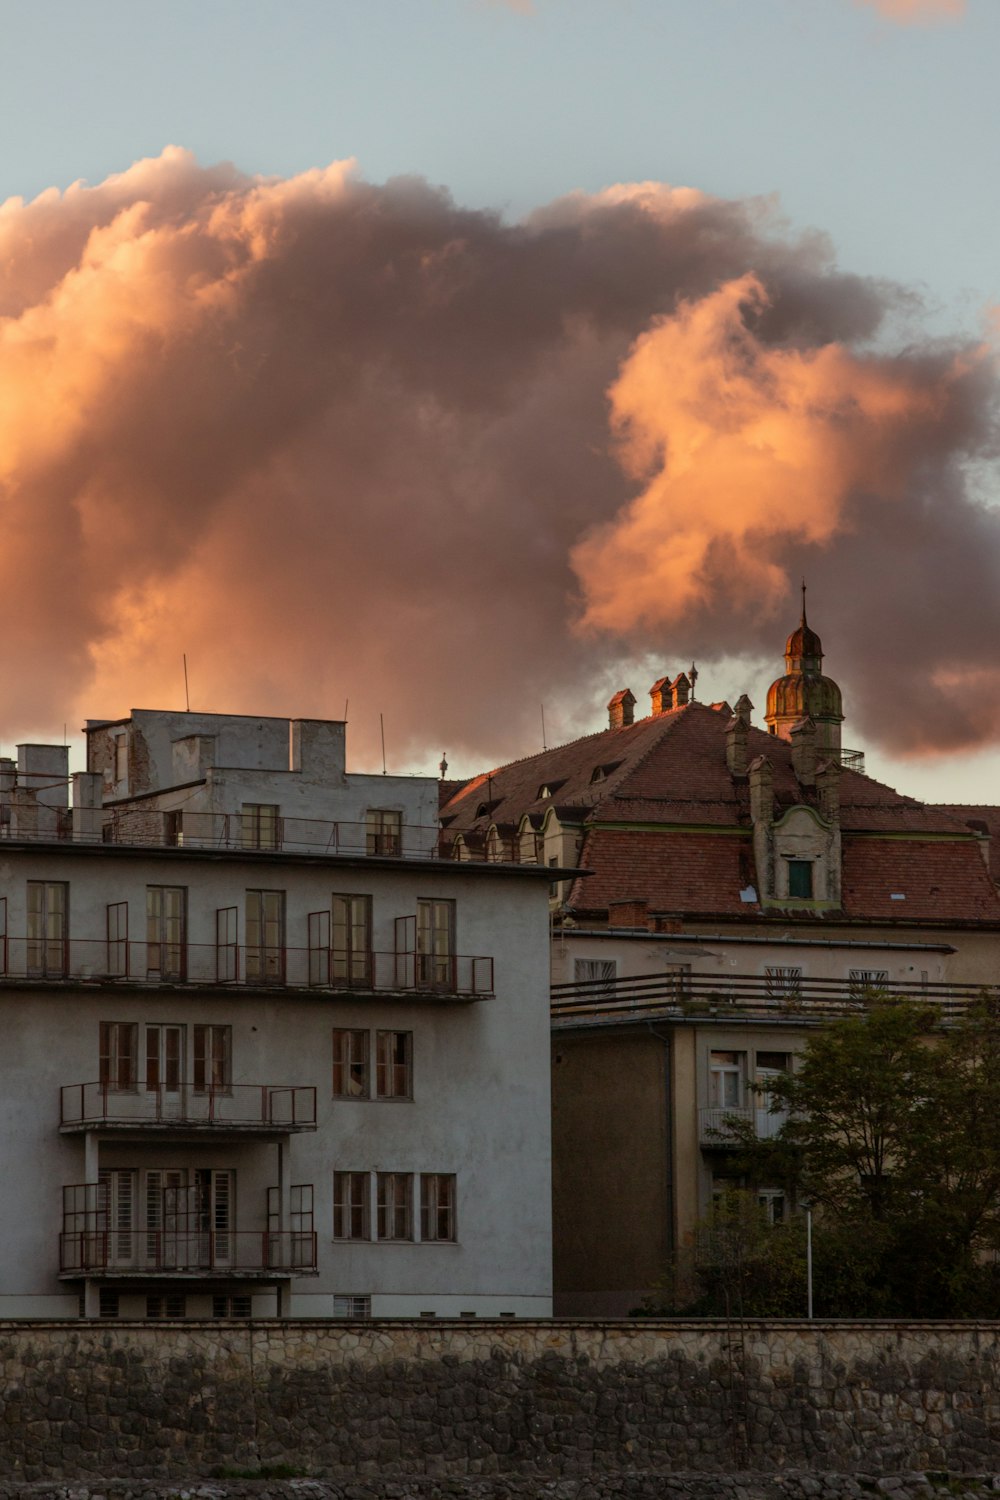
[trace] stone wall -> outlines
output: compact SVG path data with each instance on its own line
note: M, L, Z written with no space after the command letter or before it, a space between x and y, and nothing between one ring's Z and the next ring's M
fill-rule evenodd
M405 1477L440 1482L509 1478L509 1493L527 1494L518 1481L531 1476L582 1494L581 1480L602 1478L601 1493L646 1494L633 1488L639 1475L772 1475L794 1472L872 1475L872 1485L909 1470L988 1475L1000 1469L1000 1324L749 1324L742 1330L719 1324L648 1321L586 1324L509 1322L385 1322L361 1324L268 1321L252 1323L0 1323L0 1481L155 1479L282 1471L329 1481L388 1480ZM431 1494L424 1484L400 1493Z

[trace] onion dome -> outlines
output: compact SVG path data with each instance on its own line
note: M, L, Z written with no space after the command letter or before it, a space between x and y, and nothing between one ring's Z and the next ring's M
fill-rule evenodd
M807 623L805 604L805 588L803 584L802 616L798 628L789 635L785 647L785 675L773 682L768 690L765 719L771 733L787 739L794 724L808 716L816 722L820 746L830 751L840 748L840 725L844 718L841 692L837 682L821 673L823 654L821 639Z

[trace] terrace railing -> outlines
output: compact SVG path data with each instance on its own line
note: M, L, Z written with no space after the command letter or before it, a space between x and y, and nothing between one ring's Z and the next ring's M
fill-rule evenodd
M60 1089L60 1124L67 1129L98 1126L175 1128L212 1127L227 1130L262 1130L299 1131L316 1129L316 1088L311 1086L238 1084L197 1088L189 1084L167 1085L124 1080L114 1084L104 1081L65 1085Z

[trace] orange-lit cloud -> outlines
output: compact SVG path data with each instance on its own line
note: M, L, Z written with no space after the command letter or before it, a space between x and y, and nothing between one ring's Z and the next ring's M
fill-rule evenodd
M766 202L729 203L652 182L567 197L515 225L462 207L418 179L368 185L343 163L286 180L253 178L172 149L101 183L0 205L0 583L5 601L5 746L23 729L183 702L182 652L198 708L341 716L348 698L353 754L373 758L383 711L391 765L400 770L415 756L500 760L536 743L541 700L552 734L586 726L626 663L647 655L662 669L736 653L775 660L788 625L793 580L805 568L854 723L893 749L977 744L1000 736L980 689L1000 633L998 524L965 491L962 461L992 454L995 389L991 363L971 348L869 352L901 294L837 271L820 236L790 241Z
M856 5L870 5L883 17L901 24L909 24L958 19L965 14L967 0L855 0Z

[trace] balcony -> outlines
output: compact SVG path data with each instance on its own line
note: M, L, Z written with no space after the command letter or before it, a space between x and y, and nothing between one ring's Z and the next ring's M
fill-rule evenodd
M267 1190L266 1228L238 1229L231 1224L234 1174L198 1172L199 1176L222 1176L228 1180L225 1189L212 1195L205 1183L155 1190L148 1179L141 1200L136 1194L134 1172L115 1174L128 1184L127 1191L104 1180L63 1186L63 1228L60 1237L60 1277L147 1278L151 1276L189 1279L234 1278L275 1280L318 1273L318 1243L313 1220L313 1187L308 1184L291 1185L287 1205L287 1227L281 1226L278 1188ZM146 1224L137 1223L139 1201Z
M491 998L494 993L493 957L401 951L344 952L324 946L245 945L227 941L208 944L134 942L121 936L111 940L87 938L45 939L0 937L0 986L18 983L95 985L321 991L392 994L410 998L463 1001Z
M985 995L1000 999L1000 986L947 983L911 983L891 981L884 990L859 987L857 980L799 978L795 982L754 974L678 974L658 973L551 985L551 1013L554 1027L623 1023L635 1018L694 1019L704 1022L742 1020L784 1021L790 1024L811 1024L862 1012L879 995L902 996L932 1006L945 1019L956 1018Z
M758 1140L774 1140L787 1118L787 1111L772 1112L766 1108L752 1104L730 1108L708 1107L699 1109L699 1146L711 1149L725 1149L735 1147L739 1143L731 1138L727 1139L727 1126L729 1122L745 1125L751 1125Z
M65 1134L97 1130L116 1132L192 1132L271 1135L316 1130L316 1091L315 1087L244 1084L198 1090L187 1084L174 1087L138 1083L125 1089L105 1083L94 1082L62 1086L60 1093L60 1130Z
M208 1278L279 1279L318 1274L316 1231L308 1230L214 1230L82 1229L60 1233L60 1278L67 1279L86 1277L120 1278L153 1276L192 1280Z

